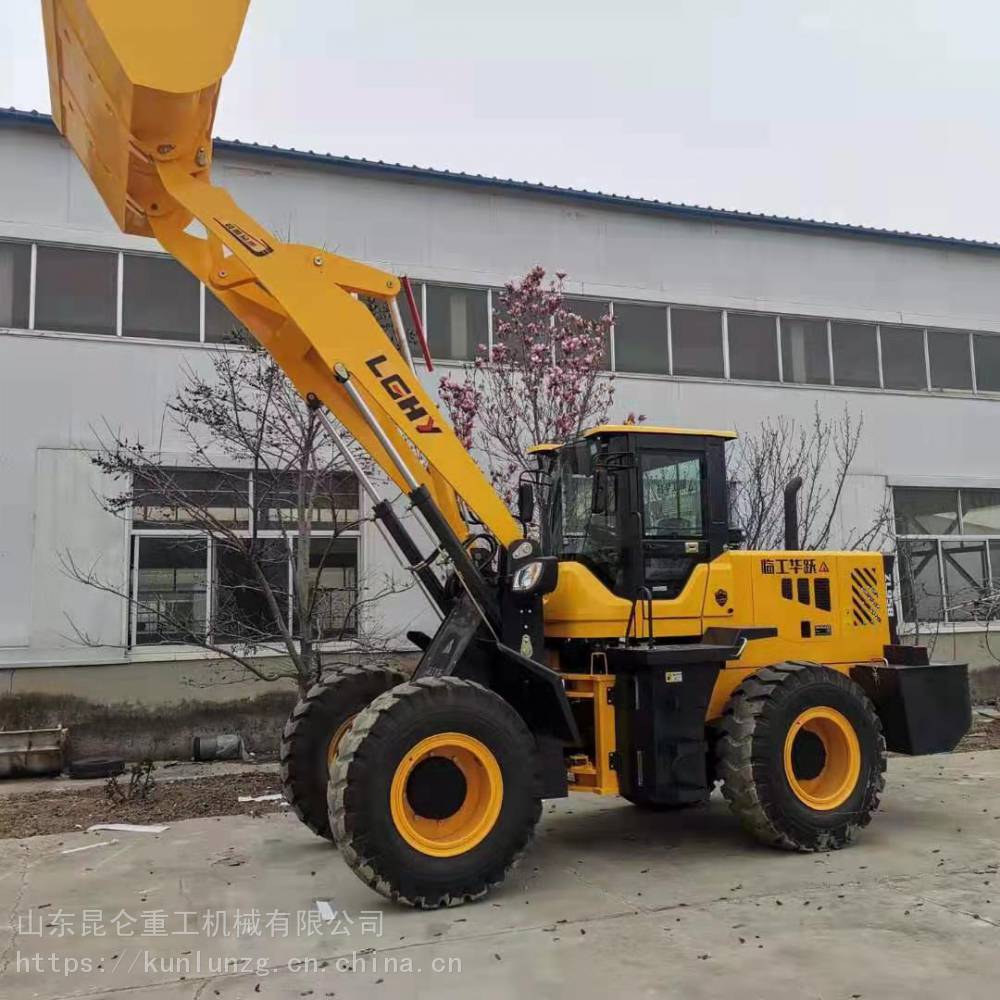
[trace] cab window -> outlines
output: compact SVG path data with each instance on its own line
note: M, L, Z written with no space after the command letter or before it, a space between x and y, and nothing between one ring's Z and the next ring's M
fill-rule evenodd
M699 538L704 536L703 523L704 491L702 458L687 452L650 451L641 454L640 459L644 530L645 537L662 538Z

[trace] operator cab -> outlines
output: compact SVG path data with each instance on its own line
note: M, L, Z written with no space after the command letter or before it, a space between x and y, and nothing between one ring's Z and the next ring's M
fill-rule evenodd
M644 587L654 599L672 599L680 593L697 564L715 558L739 537L730 532L724 447L736 434L730 431L691 430L639 425L600 425L549 454L551 485L546 505L545 549L560 559L581 562L616 595L631 599Z

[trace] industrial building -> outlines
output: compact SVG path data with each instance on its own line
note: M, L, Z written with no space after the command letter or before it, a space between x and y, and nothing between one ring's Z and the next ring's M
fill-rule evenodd
M816 408L831 418L846 410L864 421L863 437L841 503L833 544L869 522L881 503L890 498L907 568L900 609L905 628L935 642L936 658L971 660L978 692L989 693L1000 653L990 634L993 576L1000 577L1000 453L995 442L1000 392L1000 245L686 206L217 139L213 177L281 238L324 247L413 279L435 361L431 382L490 342L497 289L535 264L566 275L572 306L585 315L614 317L607 362L617 377L616 416L642 411L655 424L752 430L770 416L808 424ZM156 443L181 469L192 460L164 421L164 408L190 366L201 371L232 329L228 313L151 240L121 234L48 116L12 110L0 113L0 694L78 697L89 702L170 705L192 699L191 678L216 669L200 650L173 643L128 612L126 602L69 578L64 555L100 568L136 593L169 590L206 619L219 583L210 539L201 539L185 566L169 566L166 543L185 529L169 518L113 518L97 500L108 488L90 460L104 426ZM391 572L391 558L376 531L342 532L331 591L360 586L371 574ZM407 629L429 624L421 595L415 589L389 598L378 613L402 650ZM197 698L220 701L247 696L248 687L199 684Z

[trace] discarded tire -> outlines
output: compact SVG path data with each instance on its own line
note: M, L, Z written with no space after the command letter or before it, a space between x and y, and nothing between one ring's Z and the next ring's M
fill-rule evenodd
M306 826L319 836L332 841L327 802L327 787L330 763L355 716L377 697L404 680L403 674L384 666L362 665L343 667L328 674L296 704L283 730L280 752L282 791L293 810Z
M540 782L534 739L517 712L497 694L473 682L445 676L402 684L377 699L359 715L343 742L332 769L329 793L334 836L345 860L363 882L383 895L406 905L428 909L479 899L503 881L527 848L541 813Z
M876 811L885 782L886 752L880 721L871 702L853 680L827 667L805 663L785 663L762 670L745 680L735 691L722 721L722 736L718 743L718 770L724 796L745 828L756 838L774 847L801 851L819 851L841 848L850 842Z
M124 773L125 769L125 763L123 759L94 757L92 758L82 758L72 761L66 769L71 779L91 779L112 777Z

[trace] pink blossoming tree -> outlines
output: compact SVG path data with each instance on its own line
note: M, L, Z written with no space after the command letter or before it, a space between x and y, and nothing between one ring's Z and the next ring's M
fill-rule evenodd
M563 273L547 281L545 269L536 265L521 281L508 283L499 295L499 308L494 308L493 347L480 344L475 361L467 364L459 377L445 376L440 383L440 395L454 428L467 448L479 451L493 484L509 504L513 502L520 472L533 467L525 450L533 444L570 440L588 427L606 421L614 393L613 377L607 370L606 347L612 322L609 315L590 321L564 307Z

